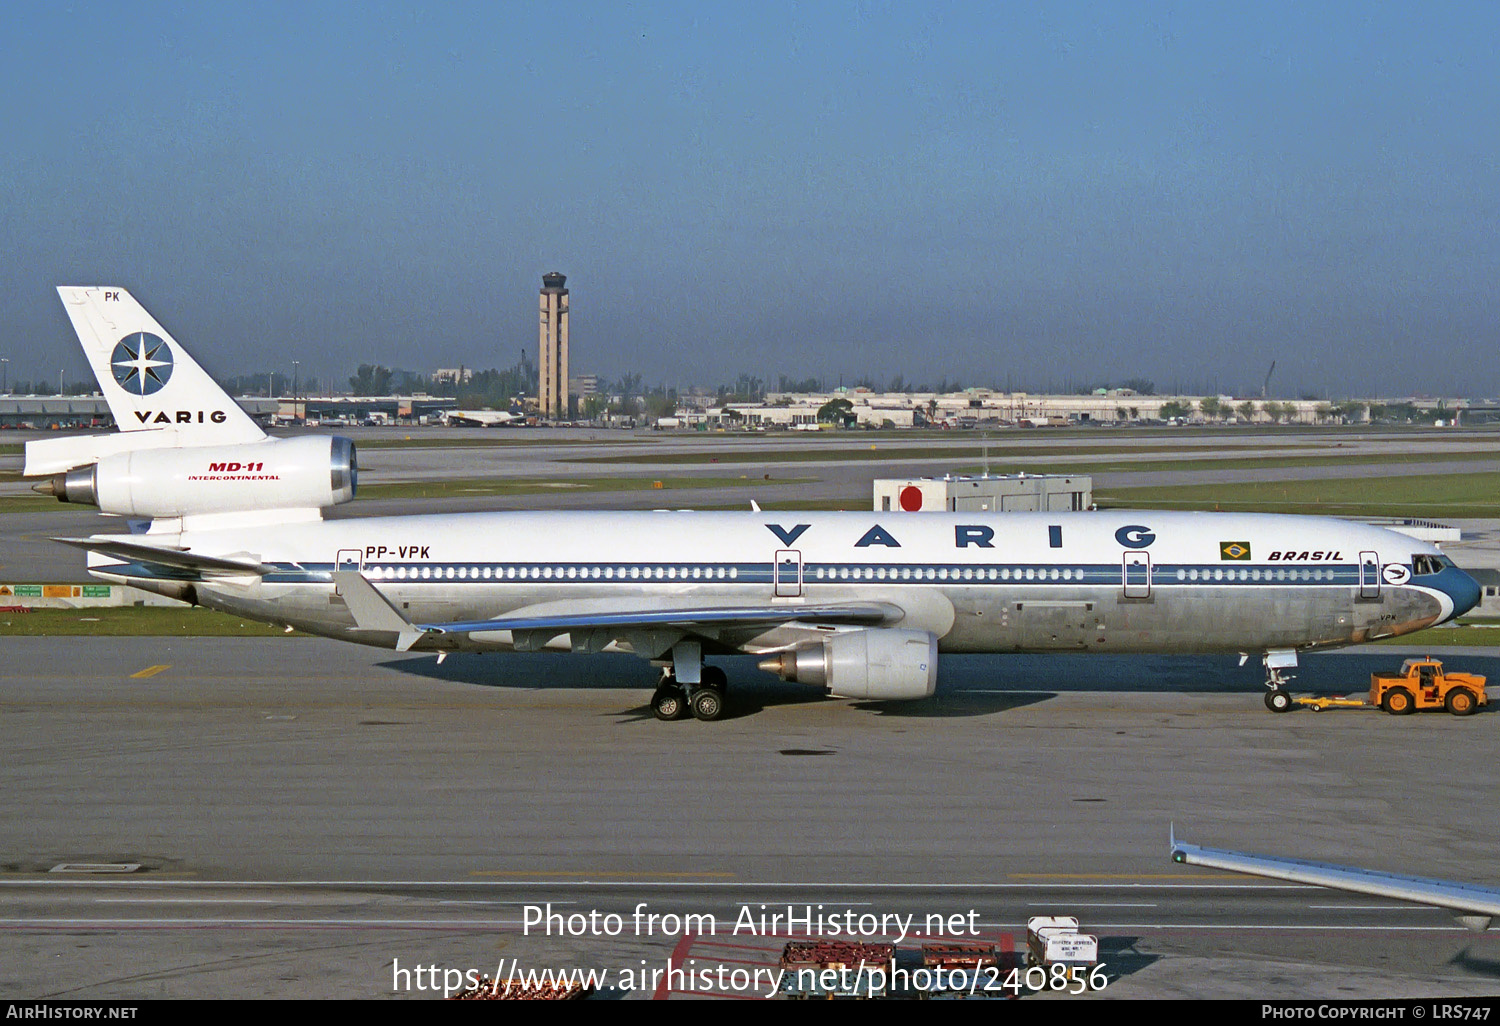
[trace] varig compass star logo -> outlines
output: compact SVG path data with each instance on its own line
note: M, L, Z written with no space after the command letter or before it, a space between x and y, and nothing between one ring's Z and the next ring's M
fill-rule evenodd
M115 379L127 392L142 396L150 395L160 390L170 378L173 367L173 357L170 348L162 338L149 332L137 332L122 338L110 358Z

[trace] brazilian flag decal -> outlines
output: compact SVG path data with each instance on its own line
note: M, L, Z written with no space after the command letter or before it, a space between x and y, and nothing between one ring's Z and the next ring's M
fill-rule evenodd
M1228 542L1221 542L1220 549L1220 560L1227 560L1248 561L1251 557L1250 543L1242 541L1232 541Z

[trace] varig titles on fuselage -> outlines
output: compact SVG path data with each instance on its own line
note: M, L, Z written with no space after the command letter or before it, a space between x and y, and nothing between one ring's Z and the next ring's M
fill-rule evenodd
M370 544L363 547L363 558L368 561L391 559L431 559L431 544L410 543L406 544ZM996 527L982 524L955 524L953 547L957 549L978 548L995 549ZM1287 549L1271 551L1266 557L1267 561L1281 562L1340 561L1344 558L1341 550L1300 550ZM1150 526L1133 524L1118 529L1114 534L1116 540L1130 550L1150 548L1159 537ZM901 548L902 544L894 531L876 523L867 529L853 544L854 548ZM814 525L803 523L788 526L767 522L764 526L784 545L792 546L805 537ZM1250 557L1250 546L1243 542L1221 542L1219 559L1240 561ZM1047 529L1049 548L1062 548L1062 527L1051 524Z

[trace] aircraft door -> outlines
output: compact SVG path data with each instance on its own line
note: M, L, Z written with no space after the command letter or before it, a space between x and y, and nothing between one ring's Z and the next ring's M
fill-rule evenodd
M347 570L362 571L362 561L363 551L359 549L342 549L337 552L335 564L335 569L342 571Z
M1123 598L1149 598L1151 587L1151 569L1150 556L1146 551L1126 551L1123 555L1122 572Z
M803 568L800 550L783 549L776 551L773 565L774 593L775 597L797 597L802 595Z
M1360 584L1359 595L1360 599L1376 599L1380 598L1381 578L1381 568L1378 554L1372 551L1361 551L1359 558L1359 580Z

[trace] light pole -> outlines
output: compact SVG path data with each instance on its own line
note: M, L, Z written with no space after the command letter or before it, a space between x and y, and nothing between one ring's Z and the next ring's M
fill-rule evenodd
M298 381L298 370L300 361L293 359L294 375L293 389L292 392L294 418L300 422L306 418L297 415Z
M9 358L0 358L0 390L9 396L8 379L8 368Z

